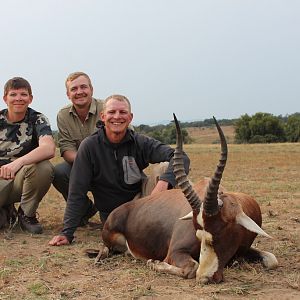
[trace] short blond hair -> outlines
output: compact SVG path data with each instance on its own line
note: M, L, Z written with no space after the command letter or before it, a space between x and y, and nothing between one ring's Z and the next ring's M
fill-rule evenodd
M112 95L108 97L104 100L103 107L103 111L105 111L107 103L110 99L114 99L119 101L121 102L125 102L127 103L129 108L129 112L131 113L131 104L128 98L122 95L121 95L116 94Z
M68 83L71 82L81 76L83 76L87 78L89 83L90 87L93 88L90 77L85 73L83 72L74 72L70 74L69 74L65 82L66 89L68 89Z

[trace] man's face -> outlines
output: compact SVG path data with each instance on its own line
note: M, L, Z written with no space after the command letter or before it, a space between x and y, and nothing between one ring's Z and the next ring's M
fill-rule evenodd
M29 94L28 90L24 88L19 88L21 89L10 89L7 94L3 98L6 104L7 104L8 110L10 113L17 114L24 114L26 111L29 105L32 101L33 97Z
M88 79L84 76L79 76L79 77L67 83L67 95L68 97L72 102L74 106L80 108L89 107L90 104L92 100L93 90L89 83Z
M101 115L101 119L105 124L106 131L108 138L110 134L115 134L124 136L129 125L132 120L133 116L131 112L129 110L129 106L127 102L125 101L120 101L113 98L112 98L106 103L106 107L102 114Z

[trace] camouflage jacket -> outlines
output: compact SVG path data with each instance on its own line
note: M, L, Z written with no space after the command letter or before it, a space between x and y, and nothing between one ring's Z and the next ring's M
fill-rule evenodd
M7 120L7 109L0 110L0 166L4 165L18 158L23 156L38 147L38 143L39 137L48 135L52 135L51 127L47 118L43 114L32 109L28 107L25 117L22 121L13 123Z

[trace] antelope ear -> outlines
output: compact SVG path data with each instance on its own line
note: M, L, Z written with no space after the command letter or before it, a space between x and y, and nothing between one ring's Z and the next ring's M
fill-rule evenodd
M243 212L242 212L238 214L236 218L236 223L239 224L248 230L256 233L269 238L273 238L269 235L260 227L249 217Z
M193 218L193 211L191 211L191 212L184 216L178 219L183 220L189 220Z

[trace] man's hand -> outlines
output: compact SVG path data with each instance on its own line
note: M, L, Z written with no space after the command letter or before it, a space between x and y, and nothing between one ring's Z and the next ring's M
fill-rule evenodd
M156 194L156 193L164 191L168 189L168 182L161 180L159 180L151 193L151 195Z
M19 158L12 162L2 166L0 169L0 178L8 180L11 179L15 179L15 176L16 174L22 166L22 163L21 158Z
M55 236L49 241L49 245L56 246L68 245L70 244L66 236L62 235L57 235L59 236Z

